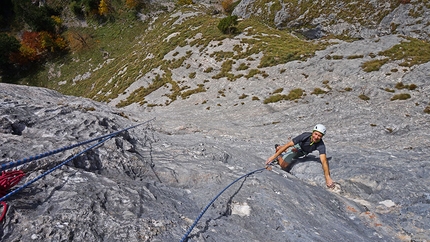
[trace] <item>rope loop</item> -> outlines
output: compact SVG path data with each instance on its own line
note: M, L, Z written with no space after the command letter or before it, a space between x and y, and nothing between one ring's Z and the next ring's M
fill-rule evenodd
M25 174L23 171L19 170L16 170L12 171L3 171L0 176L0 197L2 197L6 195L9 189L10 189L14 186L19 183L22 178ZM6 202L2 201L0 201L1 205L3 206L3 210L0 216L0 222L2 221L5 216L8 207Z
M201 218L209 207L213 204L218 197L231 186L235 183L243 178L247 177L257 172L263 171L264 170L268 168L264 167L250 172L244 175L243 175L232 182L214 197L210 203L204 208L191 226L183 236L180 242L184 242L188 240L188 236Z

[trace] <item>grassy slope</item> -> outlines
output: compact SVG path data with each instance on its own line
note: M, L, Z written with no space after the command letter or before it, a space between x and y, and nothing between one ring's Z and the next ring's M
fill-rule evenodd
M154 69L159 68L164 71L164 75L154 78L154 84L144 88L140 88L121 105L125 105L134 102L141 102L143 97L169 82L173 86L171 97L174 101L176 96L183 94L186 90L180 90L175 80L171 80L171 70L180 66L186 56L172 60L163 59L166 54L175 50L176 46L181 46L196 50L203 50L212 41L218 41L231 36L221 34L217 27L221 16L212 16L205 13L206 9L183 8L179 10L183 14L198 12L195 16L189 17L179 24L173 24L179 19L168 14L161 15L151 24L128 20L120 21L94 29L69 30L72 31L80 31L93 38L88 39L89 46L74 52L66 59L51 64L34 80L49 88L58 90L63 93L72 95L89 97L99 101L109 101L125 91L131 84L144 75ZM312 56L315 50L324 48L324 44L305 41L297 38L284 31L280 31L266 26L254 19L249 19L241 22L238 27L241 31L246 29L247 35L254 37L241 42L250 46L245 49L238 45L238 52L228 54L224 53L216 53L217 58L227 63L232 59L245 59L252 54L262 52L264 55L260 67L271 66L293 60L302 59ZM79 81L73 81L76 77L90 74L90 77ZM109 53L109 57L103 59L103 51ZM201 38L191 40L196 34L201 34ZM51 73L62 73L56 76ZM233 74L228 71L224 75Z
M190 95L194 92L203 92L204 88L192 90L185 86L180 86L177 80L172 80L172 70L181 66L192 50L201 54L211 41L219 41L231 36L221 34L217 27L222 16L207 14L211 11L201 6L193 6L176 9L182 14L168 13L160 15L149 23L135 20L126 13L114 22L95 28L70 29L67 34L71 40L78 33L86 38L88 46L76 47L68 57L47 65L45 70L35 76L23 81L57 90L66 94L88 97L100 101L108 102L124 92L134 82L146 74L157 68L162 69L162 74L153 78L152 84L138 88L125 100L118 105L123 106L136 102L141 104L145 103L145 96L160 88L167 85L171 86L171 92L168 96L171 103L179 96ZM270 27L259 20L251 18L241 21L238 28L250 38L243 38L233 53L218 52L216 58L223 62L221 72L212 78L226 77L233 81L237 77L231 67L232 60L245 59L256 53L264 53L259 67L273 66L293 60L309 58L318 50L327 46L324 41L312 42L302 40L292 35L287 31L281 31ZM382 62L377 58L373 62L363 64L363 70L368 71L378 70L380 66L390 60L403 60L410 65L423 63L430 60L430 46L427 42L410 39L402 44L378 54L386 57ZM165 59L165 55L174 51L177 46L189 48L187 55L169 60ZM259 70L251 69L248 75L250 77ZM180 15L189 16L176 23ZM302 1L300 6L302 10L307 1ZM202 38L193 38L200 33ZM425 49L429 50L416 52L417 48L421 50Z

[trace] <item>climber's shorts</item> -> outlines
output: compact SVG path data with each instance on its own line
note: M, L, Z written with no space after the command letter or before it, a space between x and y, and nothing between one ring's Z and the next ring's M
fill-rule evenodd
M283 160L288 163L291 163L291 161L305 155L301 150L300 146L301 145L297 144L292 147L289 147L282 155ZM298 150L298 152L294 152L293 149L294 148Z

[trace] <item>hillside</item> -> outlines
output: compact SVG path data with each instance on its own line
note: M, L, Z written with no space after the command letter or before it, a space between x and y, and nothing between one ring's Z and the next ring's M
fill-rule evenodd
M125 18L92 27L70 27L68 34L80 34L89 46L76 45L66 58L48 62L38 74L20 79L18 83L42 86L50 89L0 84L1 114L0 132L2 164L111 132L154 118L149 124L119 136L35 183L8 201L10 207L0 233L2 241L179 241L201 211L219 191L244 174L263 167L264 162L274 151L274 144L283 143L322 122L329 129L323 141L327 144L331 175L340 185L334 190L326 188L320 161L316 152L298 160L287 172L277 167L249 176L233 186L212 205L189 237L191 241L430 241L430 178L430 142L425 131L430 129L430 78L429 7L427 1L389 1L379 4L374 1L345 1L337 4L329 1L294 1L284 2L241 1L232 12L240 17L237 35L223 35L216 26L226 15L217 13L220 7L204 3L165 8L155 13L140 13L141 22ZM28 173L24 183L78 152L74 150L19 167Z

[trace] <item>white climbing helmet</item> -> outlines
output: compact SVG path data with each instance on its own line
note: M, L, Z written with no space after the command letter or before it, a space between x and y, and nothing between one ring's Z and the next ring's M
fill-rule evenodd
M325 135L326 131L326 127L325 126L321 124L317 124L314 128L313 131L317 131L321 133L323 135Z

